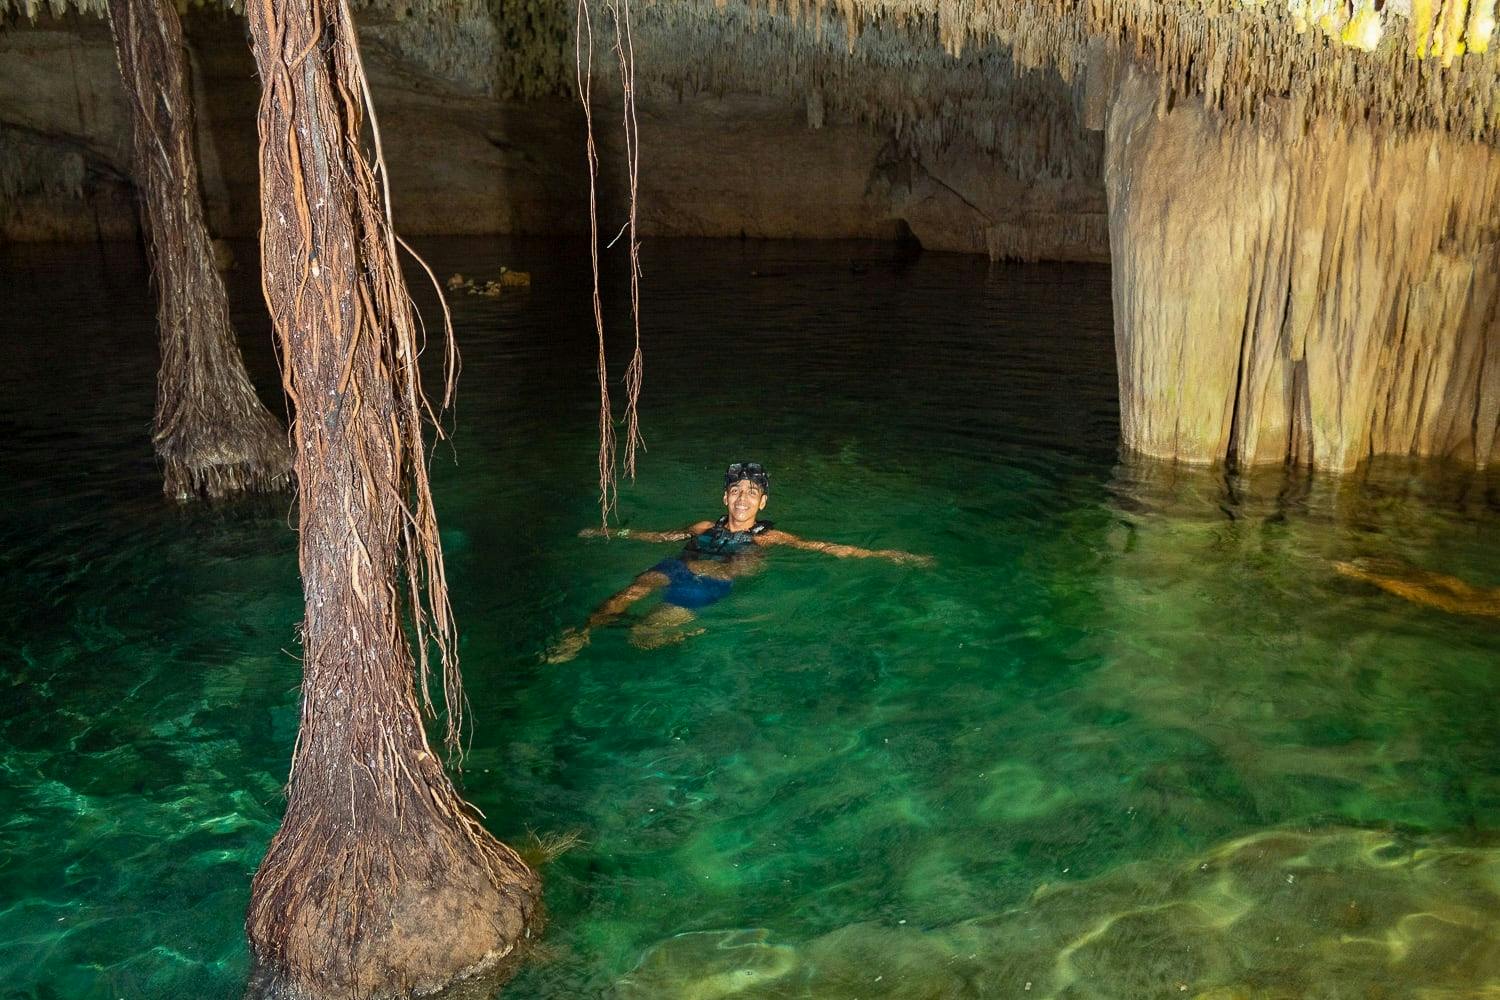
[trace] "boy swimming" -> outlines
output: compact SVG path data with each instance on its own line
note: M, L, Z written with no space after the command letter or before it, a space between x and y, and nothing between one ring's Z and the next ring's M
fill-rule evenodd
M633 604L658 590L663 590L661 604L632 630L631 642L645 649L680 641L703 630L686 628L694 619L696 610L717 602L730 592L733 578L759 570L764 548L780 545L829 554L841 558L882 558L904 564L931 566L932 558L899 550L873 550L837 543L804 539L774 527L773 523L758 517L769 501L770 478L761 464L736 462L725 471L723 501L727 512L714 521L702 521L675 531L633 531L627 527L614 532L614 536L651 542L687 542L681 553L656 564L599 606L580 628L566 630L544 655L548 663L571 661L589 641L591 631L616 619ZM603 529L591 528L580 531L580 537L606 537Z

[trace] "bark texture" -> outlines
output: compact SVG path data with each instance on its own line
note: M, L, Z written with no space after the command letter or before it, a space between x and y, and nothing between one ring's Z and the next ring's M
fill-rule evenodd
M264 285L295 413L301 568L306 599L301 727L293 758L286 816L254 880L246 928L257 970L253 993L292 997L394 997L429 993L460 979L502 971L514 963L538 918L539 879L511 850L486 832L457 793L426 738L418 693L428 708L427 649L440 650L450 746L456 746L461 696L453 653L453 633L423 452L424 402L417 372L418 333L378 177L379 129L373 168L361 148L367 93L348 7L332 0L254 0L247 11L263 88L260 116ZM414 625L417 661L402 626L404 617Z
M284 489L290 485L291 453L282 427L259 400L249 379L228 316L227 296L215 265L199 190L193 139L193 116L185 81L182 34L176 7L166 0L108 0L109 18L130 109L134 142L133 173L141 197L149 257L157 285L161 356L153 439L164 468L164 492L174 498L217 497L240 492Z
M1481 466L1500 460L1496 429L1500 426L1500 284L1500 152L1433 131L1393 139L1370 129L1318 125L1305 132L1299 115L1281 132L1218 120L1191 99L1166 112L1157 82L1134 68L1125 74L1110 111L1106 151L1122 434L1125 446L1150 456L1196 462L1282 463L1347 471L1371 455L1442 456Z

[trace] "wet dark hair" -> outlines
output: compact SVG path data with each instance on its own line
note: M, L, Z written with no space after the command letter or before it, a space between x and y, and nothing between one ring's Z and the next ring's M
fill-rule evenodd
M726 491L735 484L743 480L748 480L760 488L763 493L770 494L770 485L768 473L761 464L750 462L737 462L728 466L724 478L724 487Z

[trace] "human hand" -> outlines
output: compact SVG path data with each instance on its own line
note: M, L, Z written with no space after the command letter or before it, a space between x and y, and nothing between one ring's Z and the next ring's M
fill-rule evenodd
M612 534L607 529L595 527L581 529L578 533L578 537L585 538L608 538L612 537L626 538L630 536L632 530L627 527L616 528Z
M936 564L936 560L932 557L927 555L907 552L893 552L890 557L896 564L916 566L923 568L930 568Z
M589 633L585 630L569 628L564 631L549 647L543 655L543 661L548 664L557 664L572 661L590 641Z

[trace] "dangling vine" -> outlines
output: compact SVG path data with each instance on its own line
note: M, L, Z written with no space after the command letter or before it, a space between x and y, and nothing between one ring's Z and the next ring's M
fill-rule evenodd
M600 285L597 177L599 164L592 115L593 34L592 15L587 0L578 0L575 30L575 59L578 93L584 113L589 183L589 233L592 274L592 304L597 342L597 372L600 394L598 463L601 521L605 529L618 500L617 470L617 441L610 397ZM637 218L639 139L635 100L635 69L628 0L605 0L614 29L614 49L619 64L623 103L623 117L629 193L628 219L622 232L628 237L634 351L624 378L627 397L625 418L626 434L624 469L632 480L636 473L637 447L644 449L644 440L639 429L638 406L643 377L643 359L640 336L639 249Z
M643 375L643 360L640 337L639 256L640 245L637 235L637 209L639 154L639 137L635 101L635 68L633 40L631 34L629 0L608 0L608 7L614 20L616 36L615 49L621 74L623 117L629 188L628 230L632 319L634 335L634 351L625 376L627 395L625 472L633 480L636 473L636 451L638 444L644 451L644 442L639 429L638 404Z

